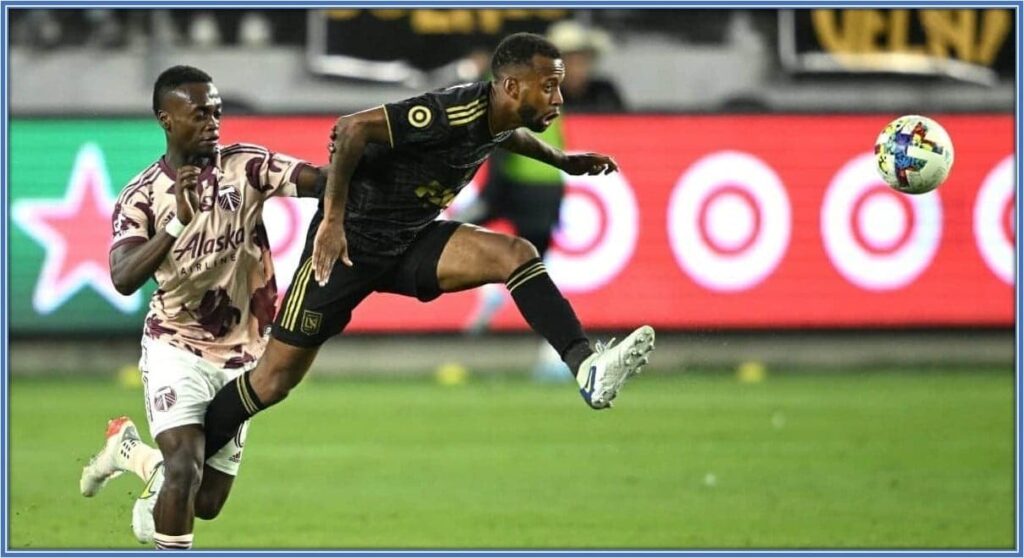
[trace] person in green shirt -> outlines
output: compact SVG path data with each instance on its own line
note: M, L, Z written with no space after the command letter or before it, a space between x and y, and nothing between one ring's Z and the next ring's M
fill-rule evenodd
M480 225L499 220L508 220L518 235L530 241L543 259L551 245L553 232L559 226L561 205L565 194L564 177L558 169L517 154L500 151L491 158L489 174L479 197L457 216L458 220ZM608 48L609 40L602 31L585 27L574 21L563 21L553 25L548 31L547 38L561 50L566 64L566 78L563 84L563 94L567 100L572 97L571 110L582 112L622 112L626 108L613 82L595 75L593 71L598 57ZM477 335L487 330L494 316L507 302L508 296L502 289L485 287L481 291L480 301L466 329L469 334ZM538 381L564 381L570 377L560 358L546 343L542 343L533 374ZM564 149L566 144L563 120L556 120L546 131L533 134L552 147Z

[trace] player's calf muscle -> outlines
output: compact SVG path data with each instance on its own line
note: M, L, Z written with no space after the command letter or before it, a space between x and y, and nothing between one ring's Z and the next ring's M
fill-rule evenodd
M205 493L204 491L200 491L196 496L195 501L195 516L204 520L212 520L218 516L226 500L226 496L222 497Z
M293 388L299 384L304 377L319 349L295 347L271 340L263 359L250 376L250 381L253 389L263 406L269 406L277 403L284 399Z
M306 372L306 368L290 367L280 367L264 373L259 369L251 376L252 387L263 406L270 406L278 403L287 397L291 390L299 384Z

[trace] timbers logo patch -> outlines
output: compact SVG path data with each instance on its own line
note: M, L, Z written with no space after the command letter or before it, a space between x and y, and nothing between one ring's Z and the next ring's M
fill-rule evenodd
M239 207L241 203L241 195L238 189L231 185L226 185L221 187L217 193L217 204L225 211L235 212Z
M152 399L153 406L157 411L166 412L174 406L177 400L177 395L174 389L169 386L165 386L158 389Z

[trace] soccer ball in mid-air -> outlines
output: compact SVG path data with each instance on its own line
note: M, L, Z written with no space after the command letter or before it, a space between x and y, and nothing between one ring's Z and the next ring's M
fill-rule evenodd
M909 194L922 194L933 190L943 183L947 177L954 160L953 145L947 132L935 120L915 114L900 117L888 124L878 136L874 148L878 169L883 180L895 190Z

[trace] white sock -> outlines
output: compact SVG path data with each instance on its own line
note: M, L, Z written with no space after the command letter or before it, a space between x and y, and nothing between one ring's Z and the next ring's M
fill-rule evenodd
M191 533L180 535L164 535L157 532L154 537L155 548L159 550L190 550L193 542L193 534Z
M150 446L137 439L130 438L123 441L117 456L117 465L124 470L131 471L145 481L149 480L156 466L163 461L162 453L157 449Z

